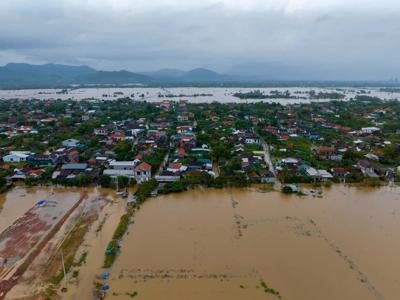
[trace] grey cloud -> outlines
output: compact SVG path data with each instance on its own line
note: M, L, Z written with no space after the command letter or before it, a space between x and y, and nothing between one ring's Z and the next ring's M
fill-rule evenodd
M279 69L299 69L298 76L305 79L317 79L323 76L329 79L384 79L400 73L400 62L397 58L400 49L399 6L390 1L381 1L378 8L369 1L357 9L358 0L351 1L354 5L336 5L332 0L332 6L321 6L315 1L313 6L306 6L304 0L280 2L270 0L271 6L264 6L262 1L248 1L240 0L238 5L234 0L215 1L207 0L203 6L183 0L184 6L171 1L169 6L157 1L147 7L144 1L114 1L98 0L98 5L91 1L61 0L12 1L4 0L0 5L0 63L18 58L32 63L51 62L78 64L88 64L97 68L142 71L168 67L188 69L198 67L208 67L222 72L234 70L264 68L256 72L265 73L269 76L279 75ZM384 9L389 5L393 5L391 11Z

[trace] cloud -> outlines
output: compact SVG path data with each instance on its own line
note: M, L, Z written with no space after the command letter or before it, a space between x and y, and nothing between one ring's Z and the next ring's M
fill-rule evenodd
M400 64L397 58L400 48L400 27L397 22L400 15L400 2L392 0L373 1L369 0L206 0L199 1L165 0L20 0L1 0L0 5L0 63L17 60L34 63L51 62L78 64L89 64L97 68L141 71L169 67L188 69L201 66L226 72L238 65L244 66L278 64L297 66L311 70L305 76L311 76L317 66L329 71L331 77L351 76L359 78L386 78L397 74Z

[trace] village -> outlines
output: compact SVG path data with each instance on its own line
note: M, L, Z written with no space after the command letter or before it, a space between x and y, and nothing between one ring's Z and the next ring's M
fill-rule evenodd
M15 182L24 182L28 185L55 184L70 186L86 186L96 184L118 190L148 181L154 177L161 186L157 190L162 193L185 190L189 185L198 184L217 187L230 186L245 186L251 183L273 184L278 181L284 184L345 182L350 183L364 183L375 185L398 180L400 160L400 106L397 101L387 101L367 96L358 96L350 101L335 101L297 105L288 105L260 103L246 104L242 103L232 104L195 104L184 101L161 100L158 104L124 98L108 101L87 100L78 102L53 100L2 100L0 119L0 183L3 188Z

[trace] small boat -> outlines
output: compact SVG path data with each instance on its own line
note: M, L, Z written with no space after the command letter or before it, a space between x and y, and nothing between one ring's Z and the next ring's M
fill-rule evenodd
M122 191L124 192L117 192L117 195L123 197L124 198L128 197L129 193L126 191Z
M110 274L110 272L104 272L101 277L102 280L107 280L109 278Z
M37 201L36 205L40 207L42 207L46 206L47 202L48 201L44 199L42 200Z

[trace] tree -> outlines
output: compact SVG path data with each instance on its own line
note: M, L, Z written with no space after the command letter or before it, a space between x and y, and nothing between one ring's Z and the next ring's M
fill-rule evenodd
M219 161L220 159L224 159L229 158L230 154L230 150L227 144L225 144L221 142L216 142L212 147L211 155L215 161Z
M101 175L99 178L98 183L99 183L101 187L106 188L110 188L111 182L111 177L107 175Z
M7 183L7 179L6 181L5 177L0 177L0 188L4 187Z

